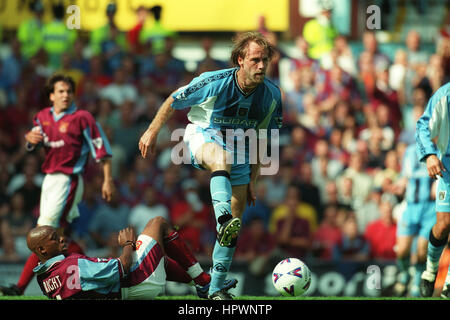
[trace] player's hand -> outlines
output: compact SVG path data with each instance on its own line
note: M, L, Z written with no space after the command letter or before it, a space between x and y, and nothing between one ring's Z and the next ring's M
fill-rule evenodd
M436 155L432 154L433 155L429 155L426 159L426 164L429 176L433 179L437 179L438 175L442 177L443 173L441 172L446 171L446 170L441 162Z
M118 245L122 247L130 243L130 242L135 243L136 239L136 236L134 231L133 228L128 227L119 231L118 240Z
M114 183L112 179L108 179L104 181L102 187L102 198L108 202L110 202L112 199L116 191Z
M248 206L255 206L256 196L255 189L256 181L251 180L249 184L248 183L247 194L247 202Z
M157 139L157 133L149 128L144 133L141 137L139 143L139 149L141 152L142 157L145 158L147 157L148 153L152 154L154 153Z
M26 133L25 138L28 143L35 145L43 141L43 137L44 139L42 132L39 127L34 127L33 129Z

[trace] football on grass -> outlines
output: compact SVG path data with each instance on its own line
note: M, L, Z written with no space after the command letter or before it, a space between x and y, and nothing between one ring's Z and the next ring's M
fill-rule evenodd
M273 271L272 276L273 284L277 291L284 296L291 297L299 296L305 293L309 287L311 282L311 274L309 269L305 263L299 259L295 258L288 258L279 262L275 267Z

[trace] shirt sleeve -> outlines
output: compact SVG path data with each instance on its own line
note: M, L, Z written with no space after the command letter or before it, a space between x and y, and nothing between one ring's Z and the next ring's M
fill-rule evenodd
M88 259L78 259L80 283L83 291L88 291L93 290L97 292L105 294L113 292L117 292L120 288L120 281L123 277L123 268L119 259L86 258Z
M108 140L100 124L96 122L92 115L86 112L85 122L83 125L83 135L90 149L92 157L97 162L105 158L112 157L112 151Z
M417 154L420 161L424 161L426 156L432 154L438 154L438 149L436 145L432 140L439 135L443 122L448 121L448 117L447 106L448 102L446 96L443 97L439 89L430 99L423 114L419 119L416 125L416 134L415 132Z
M211 82L207 80L209 79L204 77L200 76L195 78L187 85L180 88L171 95L174 100L171 106L177 110L191 107L195 105L198 105L205 101L208 97L212 96L212 87L210 84Z

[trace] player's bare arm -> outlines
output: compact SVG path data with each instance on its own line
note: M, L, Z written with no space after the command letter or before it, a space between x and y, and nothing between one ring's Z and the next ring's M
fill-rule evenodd
M155 117L151 123L148 128L141 137L139 143L139 149L143 158L147 157L148 153L153 154L155 150L156 143L159 132L163 126L171 116L175 110L171 106L174 100L171 95L164 101L164 102L158 111Z
M247 203L249 206L251 205L255 206L256 196L256 186L257 180L260 174L261 163L260 165L259 161L257 164L251 164L251 170L250 181L248 186Z
M437 178L438 175L442 177L443 175L442 171L446 171L442 163L439 159L436 154L431 154L427 156L426 160L426 164L429 176L434 179L438 179Z
M119 246L123 248L122 254L119 258L122 264L125 273L128 273L132 264L132 254L135 246L136 238L135 232L132 228L128 227L120 231L119 230L118 241Z
M102 161L104 178L102 188L102 198L106 200L108 202L110 202L115 192L115 188L112 176L112 160L110 159L104 159Z

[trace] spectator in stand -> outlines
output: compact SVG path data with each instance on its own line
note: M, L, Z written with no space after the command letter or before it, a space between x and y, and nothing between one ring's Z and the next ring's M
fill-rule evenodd
M29 8L32 13L33 17L24 21L20 23L16 33L17 38L20 42L21 46L21 52L23 57L28 60L35 56L42 47L43 43L42 33L43 25L43 17L45 9L43 4L41 0L34 0L29 3Z
M137 55L141 54L143 49L142 44L139 39L140 38L140 34L146 22L148 15L148 10L145 6L141 5L136 9L136 17L137 21L135 25L128 31L127 36L128 47L133 55Z
M352 197L354 201L354 209L358 209L358 207L364 203L366 199L372 188L373 183L372 179L365 171L365 165L363 161L363 156L358 152L354 152L351 156L349 167L345 169L341 175L337 178L338 188L340 185L340 181L345 178L350 178L352 181Z
M119 30L115 21L117 11L117 7L116 3L112 2L107 5L106 10L107 23L104 25L92 31L90 35L90 48L93 55L99 55L103 53L105 48L105 43L110 42L114 42L117 46L123 50L127 50L127 44L125 34Z
M65 14L65 7L62 2L52 3L53 19L50 21L43 24L42 31L42 46L48 58L48 65L52 71L60 68L61 57L63 53L69 52L73 50L73 46L78 36L77 31L74 29L67 28L64 18Z
M333 248L341 242L342 234L341 228L338 225L337 219L338 211L338 207L332 204L330 204L325 207L324 212L324 216L318 228L313 235L312 248L314 256L316 256L322 259L327 260L332 259L333 253Z
M129 101L136 102L138 98L137 88L126 80L127 75L123 68L118 68L114 73L114 81L101 89L99 94L101 98L111 100L115 106L119 108L125 101Z
M370 246L370 256L372 259L389 260L396 260L396 255L394 249L396 241L396 223L393 217L393 205L387 197L382 196L379 208L380 215L379 219L370 223L367 227L364 235Z
M408 32L405 40L406 48L405 52L408 57L408 61L412 69L416 71L419 65L425 65L428 63L429 55L426 51L421 49L421 37L418 31L414 30Z
M2 235L3 235L1 239L4 245L5 256L3 258L7 260L18 260L27 258L29 254L29 250L26 250L26 242L25 238L27 233L33 226L35 222L30 212L25 210L25 200L22 194L16 192L11 198L10 210L4 219L0 219L0 230Z
M163 23L161 22L162 16L162 12L163 8L159 5L155 5L149 9L153 16L154 17L153 24L149 24L145 23L139 34L139 40L142 45L149 42L151 43L152 53L161 52L165 50L167 38L172 38L176 36L175 32L163 26Z
M268 229L270 218L272 213L272 209L267 202L267 196L268 192L266 180L259 180L256 189L256 198L254 206L247 206L245 210L242 218L242 222L243 226L248 226L253 219L258 219L263 220L264 228Z
M296 183L300 191L300 193L305 202L313 206L318 215L317 221L319 217L321 209L321 197L320 190L316 183L314 183L312 166L311 166L310 162L305 161L299 164L300 168L300 179Z
M335 246L333 250L333 259L338 261L342 260L359 262L363 261L367 261L369 257L369 246L365 239L358 231L358 227L355 215L353 214L349 214L344 221L341 229L342 233L341 241L337 244Z
M400 49L395 52L395 56L394 63L389 66L389 85L392 89L397 91L400 94L404 94L404 90L406 74L409 66L408 55L406 51L402 49Z
M36 183L38 176L38 168L34 165L30 163L26 163L23 169L24 181L23 185L15 190L15 193L18 193L22 195L24 200L24 209L28 214L38 216L37 211L38 213L39 208L38 208L40 200L41 188L41 183Z
M358 232L363 235L367 227L370 223L380 218L380 212L379 208L381 201L382 192L381 188L377 188L373 187L367 199L362 206L355 211L356 220L358 225Z
M317 223L318 215L314 207L307 203L302 200L302 195L300 194L300 190L296 184L289 185L284 199L284 203L276 207L272 213L269 225L269 231L273 234L279 231L279 227L280 221L288 217L291 221L294 217L290 217L291 213L295 213L295 217L298 218L306 220L308 225L308 232L313 233L317 228Z
M399 157L396 150L389 150L386 154L384 161L384 165L380 167L380 169L375 173L374 178L374 188L381 188L383 192L392 192L392 187L391 189L392 184L396 182L399 177L400 173L400 164ZM391 181L387 184L386 180Z
M72 54L71 67L80 71L83 73L83 76L89 73L90 67L89 59L87 57L84 53L84 50L86 46L84 41L80 38L75 41L74 45L74 49Z
M334 41L338 34L337 30L331 25L331 18L333 6L331 1L326 0L321 2L321 10L318 16L312 19L305 24L303 30L303 36L309 45L309 56L314 59L319 60L326 55L329 54L333 47Z
M128 226L129 206L124 203L120 202L119 194L117 192L113 194L110 202L108 203L103 202L95 213L91 220L88 228L90 236L98 249L107 249L109 243L112 235L125 228Z
M141 202L144 190L141 189L141 185L138 182L137 178L137 174L133 169L123 174L123 180L118 187L118 191L120 196L120 202L124 203L131 208L134 207ZM146 221L149 219L145 220Z
M159 216L167 220L169 219L169 213L167 208L163 204L157 203L158 195L156 191L152 186L147 185L142 192L143 196L142 201L133 207L130 211L128 219L128 223L134 230L136 234L142 233L147 221Z
M195 74L199 75L204 72L209 71L213 71L227 68L227 63L221 60L213 58L211 55L211 50L215 41L210 37L203 37L201 40L201 46L205 54L204 58L198 62Z
M6 101L5 101L7 105L16 103L17 97L15 88L20 85L19 84L21 73L25 61L22 57L20 49L20 43L17 39L13 38L10 43L11 52L0 59L0 93L3 89L3 92L6 97Z
M380 64L376 66L376 77L374 89L372 92L368 92L368 98L374 112L377 113L380 105L385 105L388 109L388 121L387 125L394 129L394 131L398 136L400 129L400 123L402 119L402 115L399 103L399 99L397 91L393 90L389 85L389 64Z
M319 69L319 63L314 59L309 56L309 47L308 43L303 36L298 36L295 40L295 44L294 53L292 54L290 62L291 62L290 69L291 72L297 69L310 68L315 71Z
M79 243L82 248L87 249L95 246L92 242L92 240L89 235L89 231L88 229L91 221L100 207L101 205L101 201L98 197L95 191L97 187L96 187L94 182L86 179L84 186L85 190L82 201L78 205L80 216L72 222L72 235L75 240Z
M385 162L386 152L382 149L383 133L382 129L376 124L370 128L370 134L367 140L368 158L367 164L367 168L370 172L372 174L382 168ZM361 133L367 133L363 130Z
M211 224L211 207L204 204L201 200L198 193L198 183L192 179L188 179L182 182L183 198L175 202L174 203L170 211L170 220L174 226L178 226L178 231L181 237L189 246L192 251L198 253L198 252L207 253L211 252L214 236L214 229L210 229Z
M285 203L282 208L276 208L272 219L271 220L271 232L275 239L277 246L285 256L297 257L301 259L304 259L308 253L311 243L312 232L311 227L311 222L301 215L299 210L300 206L298 195L298 189L291 186L286 196ZM278 214L282 210L283 215Z
M311 165L313 173L313 179L316 184L320 184L320 179L322 178L326 180L335 180L338 176L344 169L344 165L341 161L333 159L330 155L330 142L326 139L319 139L316 143L314 149L314 157L311 162Z
M361 66L362 59L368 58L373 59L371 64L376 67L381 66L386 66L390 64L390 60L387 55L379 51L378 42L374 32L369 30L368 30L363 33L362 40L364 48L363 52L360 56L359 65ZM363 57L363 53L368 53L368 56Z
M310 93L314 94L316 90L314 86L315 80L315 74L310 67L304 67L292 70L289 74L291 82L293 86L292 89L285 92L285 103L288 120L289 122L296 123L299 116L305 112L305 109L303 103L303 98L305 94Z
M158 192L159 196L159 202L160 202L169 208L169 212L170 211L174 203L179 200L182 196L182 191L179 182L181 172L180 166L172 164L162 172L155 178L154 182L154 186Z
M236 253L235 252L237 260L243 261L248 264L249 271L255 276L263 276L270 266L269 261L273 254L276 247L276 243L274 237L268 231L263 220L255 215L247 225L243 227L239 238Z
M66 52L61 55L61 65L59 70L57 70L57 73L64 74L66 74L74 79L75 83L77 87L81 82L83 78L83 72L75 68L73 68L72 63L72 56L70 53Z

